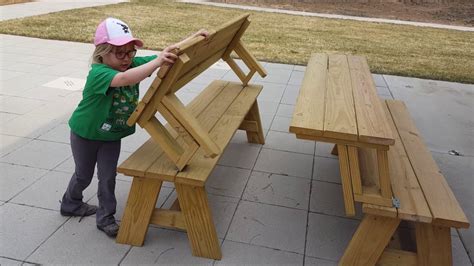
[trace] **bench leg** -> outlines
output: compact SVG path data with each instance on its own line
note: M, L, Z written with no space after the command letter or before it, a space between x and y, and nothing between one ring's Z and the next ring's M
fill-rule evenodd
M206 192L204 187L198 187L180 184L175 184L180 206L185 219L187 232L193 255L196 256L220 260L222 256L220 246L209 206Z
M120 225L119 231L116 240L117 243L127 244L137 246L142 246L146 235L152 214L155 208L156 202L162 185L162 181L157 179L137 177L134 177L123 216Z
M338 265L375 265L379 259L401 221L398 219L391 218L366 214L363 219L345 251L345 252Z
M265 144L263 129L261 122L259 110L257 100L255 100L255 101L245 118L243 121L253 126L245 128L245 130L246 130L248 142L251 143Z
M416 235L416 239L418 259L418 265L452 265L452 251L451 242L450 227L442 227L424 223L416 223L415 227Z
M342 185L344 201L346 214L348 216L355 216L355 208L353 194L351 177L349 161L348 147L345 145L338 145L339 159L340 172L341 176Z

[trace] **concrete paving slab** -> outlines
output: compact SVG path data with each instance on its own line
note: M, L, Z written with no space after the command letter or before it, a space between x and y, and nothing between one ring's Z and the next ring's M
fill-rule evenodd
M0 206L0 215L2 218L0 222L2 237L2 241L0 241L0 256L18 260L23 260L34 251L60 227L67 219L60 216L59 212L9 203Z
M8 154L32 141L32 139L28 138L4 135L0 134L0 157L2 157Z
M256 163L253 170L272 173L276 174L294 176L307 178L311 178L313 160L313 156L310 155L280 151L263 148L259 155Z
M292 119L287 117L275 116L271 125L270 130L274 131L283 132L289 132L289 129Z
M333 261L338 261L349 242L359 223L357 220L324 215L313 213L309 213L309 217L306 250L305 254L308 256L320 258Z
M288 82L289 85L293 85L300 86L302 84L304 76L304 72L303 71L293 70L291 74L290 78Z
M334 261L332 261L316 258L311 257L307 256L305 256L305 264L303 265L307 265L324 266L334 266L338 265L338 263Z
M48 171L46 170L28 167L4 163L0 163L0 172L2 173L2 177L0 180L0 200L7 201L11 200L15 196L30 186L41 177L45 175Z
M289 84L286 88L281 100L281 103L284 104L292 105L296 105L298 96L299 94L300 85L293 85Z
M321 157L325 157L337 159L337 156L331 154L332 149L334 148L334 144L330 143L320 142L316 142L315 151L315 155Z
M46 104L47 102L43 100L31 99L21 97L9 96L5 96L7 97L2 97L0 103L0 112L11 113L17 114L20 115L25 114L41 106Z
M346 217L344 204L343 197L342 185L314 180L312 182L312 186L310 204L310 211L322 214L337 216L342 217ZM360 204L356 204L356 216L349 218L360 219L362 218L361 208Z
M9 135L28 138L35 138L53 128L61 122L60 120L55 120L50 117L39 115L32 113L28 113L17 118L9 121L0 127L0 134Z
M170 265L174 264L189 265L212 265L214 260L204 258L194 257L191 255L191 251L187 237L186 232L181 232L163 229L154 228L150 227L148 231L144 246L140 247L132 247L120 264L121 265L151 265L155 264L162 265Z
M226 239L238 242L251 244L293 252L300 254L304 254L305 239L307 212L303 210L299 210L276 206L267 205L253 202L241 201L238 207L228 233Z
M209 177L206 183L206 191L211 194L237 198L241 197L248 180L250 176L251 171L247 169L217 165Z
M37 137L38 140L42 140L67 144L70 144L70 129L68 125L69 124L60 123L55 127L41 135Z
M333 183L341 184L341 179L340 174L339 163L337 159L314 156L314 162L313 179L315 180L328 182Z
M263 82L259 82L256 84L263 85L263 89L260 93L258 97L258 101L268 101L272 102L279 103L283 95L286 85L286 83L273 83L267 82L266 78Z
M303 256L299 254L290 252L285 252L280 250L242 243L226 240L225 240L222 246L222 250L223 254L227 254L220 261L216 261L215 265L303 265Z
M112 264L117 265L131 248L128 245L116 244L114 240L107 236L96 228L96 224L95 217L85 217L79 223L79 217L75 218L71 218L49 237L27 260L40 264L69 264L72 262L79 264Z
M474 156L474 130L472 130L474 123L474 117L470 114L474 113L474 85L460 84L455 84L444 82L392 76L388 75L384 75L386 81L390 90L396 99L400 99L405 102L411 115L414 120L416 125L428 146L432 150L446 153L450 150L454 149L466 155Z
M46 209L60 211L60 202L64 193L66 190L72 174L53 171L49 171L30 186L12 199L10 202L25 205ZM83 193L83 201L88 202L97 192L97 180L92 180L91 184L87 187Z
M54 168L71 156L70 148L68 144L58 143L38 140L34 140L23 146L5 156L0 159L1 162L12 163L33 167L45 169L52 169ZM44 156L46 152L48 156Z
M298 209L307 210L310 192L310 180L303 178L266 173L254 171L251 176L245 189L242 199L249 201Z
M313 155L314 153L314 147L315 143L314 141L302 140L296 138L295 134L275 131L270 130L266 136L264 148L276 150L286 151L306 154Z
M265 115L264 114L273 116L276 114L278 107L279 103L270 101L262 100L258 100L258 104L260 113L261 115Z
M247 169L252 169L254 166L261 148L260 146L246 144L244 143L229 143L218 162L219 165L235 167Z
M296 105L280 104L277 111L276 115L279 116L285 117L292 118L293 113L295 106Z

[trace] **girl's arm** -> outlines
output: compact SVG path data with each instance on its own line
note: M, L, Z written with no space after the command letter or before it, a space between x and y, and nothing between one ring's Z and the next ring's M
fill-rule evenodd
M201 29L183 40L173 45L166 47L160 54L157 58L147 63L140 66L129 69L127 71L118 73L113 79L110 85L112 87L118 87L132 85L138 83L151 75L157 68L161 66L165 63L169 64L173 64L178 56L171 52L187 41L198 36L202 36L206 38L210 35L206 29Z
M149 62L139 66L127 70L127 71L116 74L112 81L110 85L112 87L118 87L131 85L136 84L140 82L151 75L156 69L165 63L173 64L177 57L174 53L170 52L178 47L175 45L171 45L164 49L157 58Z

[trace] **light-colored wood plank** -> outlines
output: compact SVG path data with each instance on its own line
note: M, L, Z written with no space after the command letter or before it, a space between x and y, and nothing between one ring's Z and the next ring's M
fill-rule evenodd
M328 61L327 88L325 100L324 131L323 136L328 137L356 141L358 140L357 123L355 114L354 103L352 92L352 87L348 63L346 55L334 55L330 54Z
M394 249L386 249L382 254L382 255L376 265L385 266L414 266L418 265L417 258L417 254L413 252Z
M418 265L428 266L437 266L452 265L451 236L450 231L450 227L437 226L430 224L420 223L416 223L415 226L418 260Z
M248 50L241 40L240 40L235 47L234 50L237 54L244 62L247 66L250 69L254 70L259 73L261 77L265 77L267 74L265 70L259 62Z
M432 215L424 197L423 193L413 170L395 126L386 105L384 103L383 108L388 118L389 125L394 133L395 143L388 152L390 180L393 194L400 202L400 206L398 210L398 215L396 208L385 208L377 207L372 211L380 211L381 208L386 213L396 213L400 219L412 221L418 221L428 223L432 222ZM372 207L367 206L367 210Z
M373 144L362 142L345 140L343 139L338 139L320 136L310 135L300 134L296 134L296 137L300 139L312 140L320 142L325 142L344 145L349 145L357 147L370 148L380 149L385 150L383 149L388 150L390 146Z
M242 70L237 64L233 58L229 56L224 56L223 59L225 60L232 70L237 76L241 81L244 81L246 76Z
M360 171L360 170L357 147L352 146L348 146L348 151L350 168L352 183L353 190L354 194L362 194L362 185Z
M184 215L188 238L194 256L206 257L207 258L220 260L222 256L220 245L209 206L206 192L204 187L196 187L180 184L175 184L176 189L183 215Z
M170 159L172 161L176 163L179 159L179 158L184 152L183 148L179 144L169 133L167 129L159 122L157 118L153 116L149 121L144 127L144 128L154 141L159 144L165 153Z
M160 146L151 139L149 139L133 153L123 162L119 166L117 170L120 173L130 176L139 176L143 177L148 168L152 165L163 152Z
M230 86L225 89L227 90L238 89L242 91L235 99L211 130L209 134L212 140L223 150L227 146L235 131L237 129L244 119L261 90L263 86L257 85L250 85L243 88L241 84L235 83L230 83ZM190 161L188 167L177 175L176 182L198 186L203 186L209 175L213 169L221 155L221 154L214 158L206 158L204 150L200 147L196 153Z
M222 115L229 107L234 100L239 94L243 88L240 84L236 87L237 83L232 83L225 81L215 81L204 91L199 94L190 104L187 108L190 113L197 114L197 120L206 132L210 131L220 118ZM146 174L151 177L159 178L165 173L169 172L169 161L167 158L163 158L155 161L148 170ZM187 152L195 154L197 150L188 150ZM189 171L185 167L184 172ZM182 139L178 138L178 143Z
M338 145L339 161L340 170L342 185L345 210L347 216L355 216L355 210L351 179L350 172L349 159L348 150L346 145Z
M207 154L205 155L212 158L218 155L221 151L219 147L211 140L206 130L204 130L194 116L193 116L187 111L185 106L181 102L174 94L165 96L162 100L162 102L166 107L180 123L183 127L195 140L200 146L204 148Z
M363 213L369 214L377 216L381 216L393 218L397 218L398 217L397 210L396 208L377 205L365 203L362 204L362 209Z
M372 143L388 145L393 145L394 141L393 134L388 124L387 118L383 109L377 93L376 87L371 74L365 57L359 56L348 56L347 55L352 84L352 90L354 101L359 139L361 141Z
M153 212L151 217L150 220L150 224L182 230L186 230L186 226L183 214L179 211L169 210L156 208Z
M264 134L259 112L258 103L256 99L246 116L244 121L251 121L255 123L256 125L256 130L248 130L246 131L248 143L256 143L264 145L265 141Z
M388 100L386 102L393 120L395 122L399 135L403 141L405 150L430 209L433 217L433 224L465 228L469 227L469 222L445 179L424 143L417 128L411 119L408 110L402 101Z
M137 246L142 246L147 232L149 223L161 188L162 182L156 179L147 179L138 177L134 177L132 183L127 202L121 222L118 234L116 238L116 243L127 244Z
M326 85L328 57L326 54L312 54L307 66L299 93L289 131L298 135L317 136L322 136L324 128L325 97L326 93Z
M399 224L401 220L385 217L379 217L367 214L366 214L363 219L345 251L344 254L339 262L339 265L359 265L363 266L368 265L375 265L379 259Z
M389 166L387 151L383 150L377 150L377 159L379 184L381 193L381 196L385 198L390 199L392 198L392 194L390 181Z
M386 198L381 196L380 191L377 187L373 186L372 187L364 186L363 186L361 194L354 194L354 200L358 202L374 204L375 205L388 207L392 207L392 199L390 198Z

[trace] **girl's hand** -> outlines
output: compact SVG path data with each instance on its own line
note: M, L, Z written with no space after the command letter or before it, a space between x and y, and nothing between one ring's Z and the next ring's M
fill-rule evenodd
M160 53L160 54L157 59L159 63L160 66L164 64L165 63L169 64L173 64L177 58L177 55L174 53L172 52L176 52L174 50L178 49L178 46L176 45L171 45L167 47Z
M200 29L200 30L193 34L192 36L195 37L202 36L206 38L204 39L207 39L209 35L209 32L205 29Z

